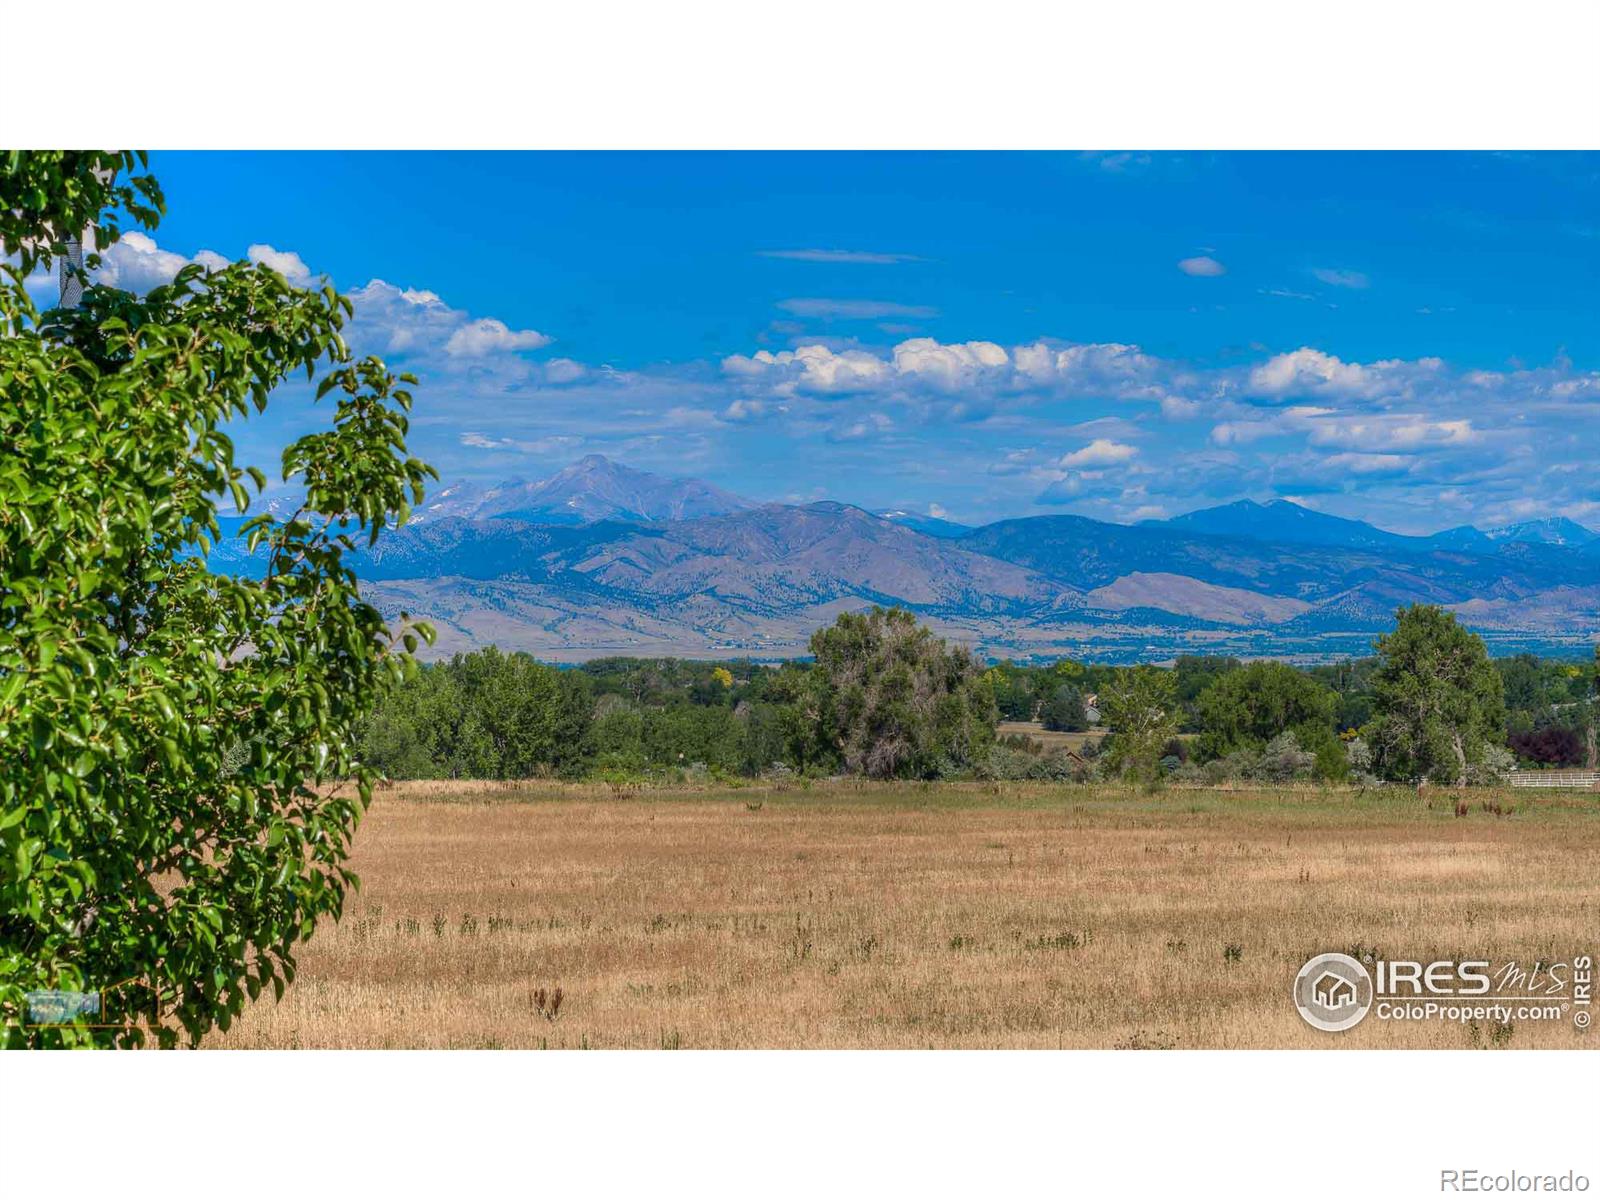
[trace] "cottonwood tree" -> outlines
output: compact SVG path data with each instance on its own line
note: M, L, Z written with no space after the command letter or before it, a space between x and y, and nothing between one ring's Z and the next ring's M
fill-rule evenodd
M847 771L877 778L936 778L978 762L993 743L998 713L981 661L969 650L938 639L906 610L875 608L864 614L843 613L834 625L814 633L809 646L816 660L812 675L813 703L821 742L835 754Z
M1042 706L1040 712L1041 723L1046 730L1065 732L1080 732L1088 729L1087 710L1082 691L1072 684L1062 684L1055 687L1049 698Z
M1453 615L1437 607L1417 604L1398 610L1396 629L1376 641L1380 662L1372 678L1374 718L1363 730L1376 773L1391 780L1425 780L1464 786L1489 747L1502 743L1504 727L1503 685L1481 638L1459 625Z
M324 915L338 916L353 876L345 864L351 837L369 796L370 774L351 752L353 730L386 682L402 676L423 627L393 629L361 598L343 553L405 520L432 470L406 453L408 383L371 358L354 361L340 334L352 305L331 289L299 290L268 267L241 262L213 272L192 264L142 298L88 282L79 308L38 313L23 281L61 256L63 241L93 223L102 247L129 221L153 229L165 206L141 155L102 152L14 153L0 157L0 238L7 261L0 285L0 1017L5 1045L60 1045L197 1042L216 1026L225 1029L248 1001L293 981L296 950ZM259 515L242 529L263 564L261 579L233 578L208 571L204 555L219 537L218 500L246 508L266 476L236 463L226 423L264 409L274 388L293 373L320 373L317 399L332 402L328 425L285 449L280 471L306 498L289 520ZM103 990L102 1024L131 1019L127 1030L25 1026L25 994L37 989Z
M1224 758L1241 751L1258 752L1285 733L1293 734L1296 748L1314 754L1318 772L1326 777L1343 777L1347 771L1344 749L1334 731L1337 694L1308 675L1284 663L1260 661L1218 676L1196 699L1197 722L1201 728L1195 752L1202 761Z
M1160 780L1160 757L1164 747L1176 734L1178 723L1176 679L1174 673L1143 665L1117 670L1100 693L1100 709L1103 721L1112 732L1106 750L1106 766L1112 771L1152 787Z

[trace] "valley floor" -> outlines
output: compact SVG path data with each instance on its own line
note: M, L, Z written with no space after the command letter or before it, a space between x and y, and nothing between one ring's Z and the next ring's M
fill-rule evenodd
M602 785L408 784L379 795L358 836L355 863L364 887L299 955L299 977L280 1003L256 1003L214 1047L889 1048L1587 1047L1600 1035L1576 1032L1570 1020L1473 1025L1367 1020L1346 1034L1322 1034L1303 1023L1288 999L1293 977L1308 956L1331 949L1394 958L1546 959L1595 952L1600 919L1600 796L1473 791L1467 816L1456 817L1454 795L1322 789L1170 790L1152 797L1109 786L832 784L803 787L615 791Z

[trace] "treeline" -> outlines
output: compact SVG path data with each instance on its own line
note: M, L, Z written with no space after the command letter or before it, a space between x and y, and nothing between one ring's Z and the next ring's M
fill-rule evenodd
M811 639L812 661L779 664L610 657L563 669L490 648L422 668L391 692L363 732L362 753L376 768L395 778L494 778L687 775L731 776L860 774L880 778L1079 779L1116 776L1200 781L1374 778L1491 781L1516 765L1594 764L1600 666L1520 656L1490 661L1482 642L1438 608L1403 609L1373 658L1315 667L1182 655L1171 668L1122 668L1068 660L1037 666L1006 661L991 665L935 637L901 609L846 615ZM1035 738L997 735L1001 720L1041 722L1047 729L1090 732L1077 752L1046 752Z
M811 639L812 662L767 666L748 661L714 663L672 659L609 658L561 669L491 648L420 668L389 693L365 728L360 748L366 761L393 778L514 778L679 771L727 775L859 773L879 777L943 778L980 771L994 742L997 717L983 663L968 651L939 640L902 610L847 614Z

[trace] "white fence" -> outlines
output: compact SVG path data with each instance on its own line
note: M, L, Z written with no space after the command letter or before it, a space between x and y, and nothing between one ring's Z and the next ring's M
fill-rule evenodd
M1600 770L1590 769L1551 769L1543 770L1512 771L1506 779L1512 787L1546 788L1572 788L1576 789L1600 787Z

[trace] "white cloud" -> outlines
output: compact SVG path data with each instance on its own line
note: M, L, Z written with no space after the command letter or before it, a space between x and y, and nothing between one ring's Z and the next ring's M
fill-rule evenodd
M1311 274L1320 281L1331 286L1357 290L1366 289L1370 283L1368 276L1358 271L1327 268L1314 268Z
M894 370L903 376L917 376L945 388L955 388L967 384L979 373L1008 366L1011 358L1003 348L993 342L977 341L955 344L942 344L931 338L916 338L901 343L893 349Z
M1336 357L1308 347L1304 347L1290 353L1277 355L1252 371L1250 377L1251 388L1260 394L1275 395L1325 388L1333 390L1356 391L1364 388L1368 381L1368 372L1358 364L1347 364Z
M1320 466L1328 471L1337 475L1351 474L1359 476L1381 475L1403 473L1417 461L1413 456L1400 454L1345 452L1332 455L1322 460Z
M1380 455L1394 452L1464 446L1476 443L1482 435L1468 418L1438 418L1416 412L1349 415L1330 408L1296 406L1257 418L1220 423L1211 430L1210 441L1219 446L1242 446L1270 437L1302 435L1310 445ZM1361 464L1359 454L1348 459L1352 469Z
M250 245L247 250L247 257L251 262L264 265L284 276L288 282L297 286L306 286L311 280L313 274L297 253L290 251L281 251L268 244L259 243Z
M192 260L180 254L160 247L150 236L138 231L128 231L116 242L101 251L101 266L95 278L98 283L141 294L155 287L170 283L179 271L192 262L198 263L210 271L220 270L229 265L229 260L212 250L201 250Z
M1119 343L1060 344L1041 341L1016 348L1014 355L1017 372L1026 382L1069 393L1102 393L1122 399L1160 400L1166 393L1163 375L1171 382L1179 381L1180 372L1143 353L1138 346Z
M1309 423L1309 442L1314 445L1378 452L1464 445L1476 441L1479 436L1470 419L1433 419L1421 414L1397 413L1357 417L1319 417Z
M151 237L136 231L129 231L101 253L102 263L97 281L126 291L141 293L169 282L190 260L183 255L161 249Z
M822 319L873 320L895 317L928 318L938 316L938 310L931 307L876 300L821 298L792 298L779 302L778 307L797 316Z
M1311 347L1302 347L1292 352L1276 355L1250 372L1247 386L1254 394L1270 397L1316 394L1370 399L1382 396L1392 398L1409 396L1417 386L1440 372L1444 364L1438 358L1422 358L1414 360L1383 360L1368 364L1352 363Z
M450 309L434 292L400 288L381 279L374 279L349 293L354 305L356 334L373 338L382 352L397 354L440 344L466 320L466 314Z
M1208 255L1202 255L1182 259L1177 264L1177 268L1187 275L1198 277L1216 277L1226 274L1226 268L1220 261Z
M793 351L772 352L763 350L752 356L733 355L723 360L722 369L730 375L751 378L778 376L782 390L800 390L824 394L853 392L867 390L890 380L893 372L890 364L868 352L855 350L836 352L828 347L818 344L802 346Z
M582 364L569 358L554 358L544 364L544 377L546 382L554 384L565 384L578 381L587 375L588 369Z
M356 314L351 331L352 341L384 354L416 356L439 353L442 363L479 359L549 345L551 338L534 330L514 331L495 318L471 318L468 313L450 307L432 290L400 287L381 279L374 279L350 292ZM556 359L542 366L540 377L547 383L566 384L584 377L588 368L569 359Z
M1063 468L1104 466L1125 463L1140 453L1136 447L1106 439L1095 439L1081 449L1063 456L1057 464Z
M845 442L863 440L879 436L892 428L892 421L884 414L877 412L871 412L858 419L839 422L830 428L826 436L829 442Z
M459 435L459 444L469 448L499 451L514 451L520 454L550 455L571 453L583 443L584 438L567 435L555 435L532 439L522 439L504 436L496 437L470 430Z
M791 250L766 250L757 252L762 257L821 263L890 265L898 263L923 261L919 256L908 254L811 248Z
M1115 174L1119 174L1149 166L1154 161L1148 152L1087 152L1080 152L1080 158L1096 163L1101 170Z
M535 330L512 330L503 322L494 318L478 318L467 323L454 331L445 343L444 350L446 354L455 357L480 357L500 352L513 352L539 348L549 344L553 339Z
M1159 403L1170 396L1168 385L1190 386L1196 379L1190 371L1145 355L1137 346L1114 343L1073 344L1042 341L1009 349L991 341L948 343L921 336L897 343L887 355L855 348L839 349L818 343L802 345L793 350L728 356L721 363L724 374L767 386L779 393L843 394L870 391L894 391L903 402L939 396L939 412L947 419L974 420L990 415L996 404L1010 397L1025 402L1029 395L1102 396ZM1172 416L1189 413L1187 401L1174 398L1167 408Z

